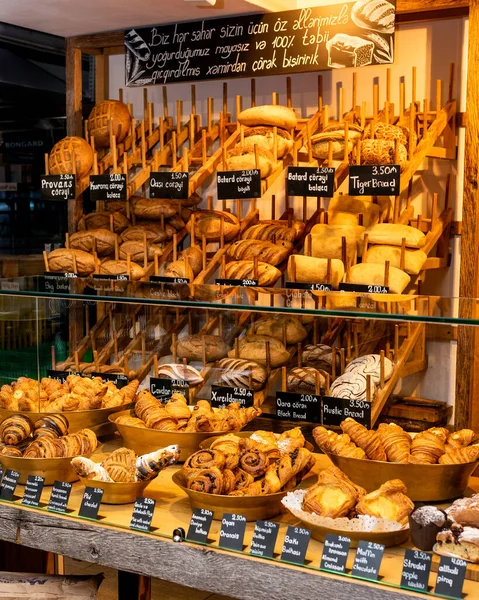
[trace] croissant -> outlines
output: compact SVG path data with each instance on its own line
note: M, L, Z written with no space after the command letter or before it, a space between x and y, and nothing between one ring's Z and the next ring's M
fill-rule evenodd
M53 437L60 437L68 434L69 421L64 415L58 414L53 414L42 417L35 422L34 429L34 437L38 437L44 435L49 435Z
M94 480L104 482L112 482L113 480L103 466L85 457L76 457L71 460L71 463L75 471L79 476L90 480Z
M318 426L313 429L312 433L315 441L319 448L324 452L332 452L332 441L338 437L336 433L331 430L327 430L324 426Z
M135 404L135 410L136 416L142 420L142 421L146 421L147 413L152 409L159 407L159 402L148 390L144 389L145 390L140 391L137 397L137 400Z
M6 445L8 446L3 446L0 451L0 455L14 457L22 457L23 455L21 449L15 446L10 446Z
M136 417L126 416L128 415L124 415L119 417L115 421L117 424L133 426L135 427L146 428L146 424L140 419Z
M180 455L180 450L178 445L171 445L169 446L151 453L140 456L136 459L136 480L141 481L150 480L157 476L160 471L170 465L176 463Z
M386 452L388 461L390 462L407 463L409 462L411 447L411 438L409 434L404 431L401 427L393 423L387 424L381 423L378 429L378 434Z
M169 414L176 418L178 423L178 427L181 428L185 427L191 417L191 412L187 404L186 398L182 394L174 393L169 401L166 403L165 408Z
M346 457L362 459L366 459L367 457L365 451L352 442L350 437L346 434L337 435L337 436L331 444L331 452L336 455Z
M413 464L436 464L441 456L445 453L445 441L441 435L438 435L429 430L426 430L416 435L412 441L411 450L411 454L409 462Z
M407 497L407 488L401 480L396 479L385 482L379 489L364 496L358 504L356 508L358 514L369 515L406 525L408 521L409 514L414 510L414 503Z
M470 446L468 447L460 447L453 449L451 449L439 458L439 464L462 464L476 462L479 458L479 446Z
M198 492L202 492L212 494L221 494L223 489L223 475L220 469L216 467L206 468L208 469L195 470L187 475L186 484L187 488Z
M470 445L473 441L476 436L475 431L468 429L463 429L451 434L447 439L446 448L446 452L448 452L452 449L457 448L461 448Z
M343 432L349 435L352 441L358 446L363 449L367 457L372 460L383 461L387 460L386 452L378 435L375 431L370 431L365 427L357 422L353 419L348 417L340 426Z
M317 484L308 490L304 498L302 507L305 511L316 514L323 517L335 518L346 517L352 512L357 503L366 493L364 489L357 486L347 478L345 474L336 467L331 467L320 472Z
M145 421L147 427L153 429L161 431L176 431L178 428L178 423L177 419L172 416L166 409L158 405L156 408L153 408L148 411Z
M132 450L122 447L111 453L101 464L113 481L126 483L136 481L136 455Z
M3 420L3 421L0 425L0 438L5 444L16 446L30 436L34 428L32 421L27 417L23 415L13 415Z
M214 467L222 470L225 466L226 462L225 456L217 450L211 449L204 449L196 452L189 457L185 462L183 468L184 472L187 473L200 469L208 469Z
M296 475L307 470L309 472L314 464L315 460L310 451L305 448L299 448L288 454L281 457L277 467L278 476L282 487L292 479Z
M228 469L233 470L237 468L239 464L240 454L240 438L232 434L230 434L215 439L210 446L210 449L219 451L223 453L225 457L225 467Z

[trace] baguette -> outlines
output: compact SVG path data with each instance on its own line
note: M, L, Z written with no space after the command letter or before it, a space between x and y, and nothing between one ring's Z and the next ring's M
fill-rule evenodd
M75 272L81 276L86 276L92 273L95 269L95 261L93 255L81 250L60 248L52 251L48 255L48 262L49 270L53 272ZM76 271L75 268L75 262L76 264Z
M120 212L116 211L114 212L102 211L100 212L94 212L83 216L80 220L78 226L78 231L97 229L110 229L110 225L111 221L110 216L113 216L113 231L116 233L120 233L130 226L131 224L127 217Z
M293 255L295 263L295 272L293 274L292 257L289 258L288 265L288 277L290 281L295 281L299 283L331 283L336 290L344 276L344 266L342 260L334 259L331 260L331 282L327 281L328 260L324 258L318 258L300 255Z
M145 254L145 246L143 240L131 240L122 243L119 248L119 258L123 260L127 260L127 256L129 253L131 260L143 266ZM156 245L147 243L146 247L147 261L153 261L155 254L161 255L163 251L161 247Z
M249 335L239 340L238 348L239 352L239 357L236 356L236 348L228 352L228 356L232 358L239 358L254 361L264 365L266 364L267 348L269 342L270 366L274 368L286 364L291 358L290 354L281 341L269 336L259 335Z
M391 267L400 268L401 264L401 247L390 245L373 245L368 248L367 254L363 261L365 263L383 264L388 260ZM404 259L404 270L406 273L416 275L420 273L427 259L427 255L421 250L412 250L406 249Z
M319 159L327 159L329 155L329 144L332 144L333 160L343 160L345 148L345 128L343 123L326 127L323 131L316 135L312 136L311 140L313 156ZM348 154L351 152L357 140L361 138L362 130L359 126L353 124L349 124L348 133Z
M355 226L359 225L359 215L363 214L363 226L368 227L378 223L381 213L381 209L378 204L354 197L344 195L340 195L331 199L328 208L328 223L331 225L348 225Z
M161 228L160 225L146 225L138 226L130 226L121 233L121 238L124 242L131 241L144 241L145 234L146 232L146 239L148 243L160 243L171 238L164 229Z
M208 242L219 241L220 239L221 218L223 218L223 223L224 237L225 241L230 241L236 237L240 230L240 224L238 218L234 215L228 212L217 211L213 210L203 210L195 212L195 235L200 240L204 235ZM191 236L191 220L185 225Z
M144 277L145 275L144 269L139 265L132 261L130 263L130 273L128 273L128 264L127 260L107 260L100 265L100 274L121 275L129 276L131 280L137 281Z
M141 198L137 198L133 204L133 212L136 216L144 219L157 221L161 219L161 215L165 218L171 217L177 213L177 205L173 201L161 199Z
M367 285L385 285L385 267L380 264L361 263L351 267L348 272L348 283ZM410 282L410 276L402 270L394 267L389 267L389 289L392 294L401 294Z
M244 138L248 145L256 145L260 148L262 148L274 155L274 128L270 127L252 127L254 128L249 128L244 131ZM290 134L283 129L277 128L277 158L280 159L292 151L293 147L293 140Z
M261 105L243 110L237 115L237 119L240 124L248 127L261 126L279 127L283 129L290 130L297 126L297 118L293 109L284 106L276 105Z
M419 229L406 225L398 224L382 223L369 228L367 232L370 244L385 244L397 246L402 246L402 239L406 239L406 246L412 248L421 248L425 245L426 237Z
M256 240L240 240L232 243L228 249L227 256L235 260L251 260L258 256L260 261L276 266L285 260L288 256L293 247L291 242L280 241L275 244L268 241Z
M237 279L241 280L250 279L255 279L254 261L250 260L242 260L228 263L225 268L225 278L230 279ZM259 287L260 286L271 286L275 284L281 276L281 272L275 267L269 264L262 262L258 262L257 277Z
M201 249L197 246L193 246L186 249L181 252L178 257L178 261L184 261L188 260L195 277L202 271L203 263L203 253Z
M238 145L228 153L226 169L224 163L221 163L218 170L221 171L247 171L259 168L261 180L270 176L276 167L276 162L272 153L260 146L257 146L258 162L256 160L255 148L253 144Z
M117 235L108 229L94 229L87 231L81 231L71 235L69 239L70 248L87 252L96 251L98 256L106 256L114 252Z
M228 354L229 347L221 336L211 335L193 334L195 335L188 335L177 340L177 355L179 359L183 359L201 361L203 356L203 343L205 349L206 361L211 362L219 360L223 358ZM169 351L174 351L172 346Z
M191 283L194 278L194 274L193 270L190 265L184 261L178 260L169 263L164 272L164 277L181 278L187 278Z

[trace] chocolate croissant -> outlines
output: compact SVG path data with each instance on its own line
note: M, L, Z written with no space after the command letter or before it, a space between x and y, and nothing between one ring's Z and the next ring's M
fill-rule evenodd
M0 426L0 439L6 444L15 446L19 444L30 436L34 428L32 421L26 416L18 414L4 419Z
M47 415L37 420L34 426L34 438L45 436L49 436L54 438L58 438L67 435L69 424L68 420L63 414L53 414L51 415Z
M78 475L83 478L104 482L112 482L113 480L102 466L87 458L83 457L76 457L71 460L71 464Z

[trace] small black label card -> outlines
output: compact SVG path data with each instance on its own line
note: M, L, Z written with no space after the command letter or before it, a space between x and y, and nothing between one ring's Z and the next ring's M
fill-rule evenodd
M188 382L184 380L174 380L166 378L150 378L150 393L156 398L161 401L167 401L175 392L183 394L183 395L188 394L189 386Z
M453 598L461 599L464 580L466 573L467 564L464 560L457 558L441 556L438 571L434 593L438 595L447 596Z
M332 427L339 426L343 420L350 417L366 427L370 429L371 423L371 403L364 400L352 400L327 396L322 396L322 425Z
M378 294L385 294L389 293L389 287L378 285L368 285L343 282L339 284L339 291L351 292L369 294L373 293Z
M128 275L118 274L105 274L99 273L101 274L93 274L93 276L92 276L94 280L105 281L112 281L126 282L130 281Z
M332 284L322 283L301 283L288 281L286 284L286 289L291 289L317 291L332 291L333 289Z
M263 557L273 558L275 545L279 530L279 524L273 522L258 520L256 523L250 550L250 554Z
M257 198L261 197L261 178L259 169L254 169L245 171L226 171L217 173L217 194L218 200L237 199L244 199Z
M75 175L71 174L65 174L61 175L45 175L41 177L41 195L44 200L71 200L76 198L76 192Z
M100 488L89 487L87 486L84 493L79 511L79 516L85 518L94 519L94 520L98 518L98 513L101 502L103 496L104 490Z
M125 174L112 174L94 175L90 176L90 201L115 200L127 200L127 183Z
M150 276L150 283L163 283L171 285L187 284L191 282L190 281L189 278L179 278L159 276Z
M28 475L23 497L22 502L25 505L39 507L40 499L44 485L45 479L39 476L33 475Z
M323 552L320 565L320 569L342 573L346 573L346 565L351 542L350 538L333 534L327 534L325 539Z
M328 197L334 197L335 169L330 167L290 167L288 168L287 181L287 194L291 196Z
M48 510L56 512L66 512L71 491L73 485L69 482L55 481L52 490L48 506Z
M307 550L311 536L311 531L300 527L288 526L287 534L284 539L281 556L281 560L297 564L304 565Z
M245 280L237 279L233 279L217 278L215 281L216 285L240 286L241 287L256 287L259 285L259 281L255 279L243 279Z
M66 272L62 273L45 272L42 280L41 281L41 291L49 293L57 293L70 294L70 280L78 277L75 273L70 273Z
M254 393L253 389L228 387L226 386L212 385L211 398L211 406L215 408L222 408L234 402L239 402L242 408L250 407L254 405Z
M377 543L363 541L359 541L357 550L352 569L352 575L363 578L373 580L377 580L379 575L379 571L383 556L385 546Z
M279 418L294 421L307 421L315 423L321 423L321 396L313 394L300 394L280 391L276 391L276 413Z
M61 383L65 383L68 376L73 375L81 376L81 373L79 373L71 371L63 371L48 369L47 372L47 377L58 380Z
M243 543L247 520L243 515L224 513L222 520L219 543L219 547L232 550L243 551Z
M6 500L11 501L18 483L18 480L20 476L20 473L14 470L7 469L3 478L0 484L0 500Z
M213 512L206 509L194 508L187 535L187 540L190 541L202 543L207 543L209 533L213 519Z
M343 399L334 397L326 396L322 396L322 425L332 427L339 427L341 423L345 418L343 412Z
M408 589L428 592L428 583L432 559L432 555L428 553L409 549L406 548L401 581L401 587Z
M150 532L151 523L154 513L156 502L154 499L140 497L136 499L133 510L132 517L130 523L130 528L145 532Z
M118 389L125 387L128 383L128 377L123 374L99 373L93 372L90 377L100 377L105 384L109 381L114 383Z
M189 198L189 176L188 172L178 172L165 171L163 172L154 172L150 174L149 182L150 198L159 198L185 200Z
M349 170L349 196L398 196L400 193L400 165L350 165Z

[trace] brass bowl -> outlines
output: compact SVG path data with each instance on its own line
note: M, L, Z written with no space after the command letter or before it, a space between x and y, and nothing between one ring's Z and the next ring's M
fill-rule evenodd
M210 447L213 442L218 436L214 436L208 438L202 442L199 446L200 449L205 449ZM236 436L242 438L248 438L255 432L251 431L242 431L240 432L229 432ZM305 448L314 453L314 446L309 442L305 440ZM228 435L227 433L223 435Z
M79 477L71 465L72 457L50 458L29 458L5 456L0 456L0 462L4 468L14 470L20 472L19 484L25 485L27 481L28 475L39 476L45 479L45 485L53 485L56 480L67 482L74 482L79 480Z
M431 502L441 502L462 496L468 485L468 480L478 465L477 462L464 464L444 465L422 465L394 463L343 457L326 453L332 463L340 469L355 483L370 492L376 490L385 482L392 479L401 479L407 487L409 497L414 501Z
M102 497L102 503L117 505L133 503L138 497L142 497L145 489L151 482L151 480L136 482L118 483L120 482L104 482L80 477L81 482L87 487L95 487L103 489L104 493Z
M134 403L129 403L110 408L86 410L82 411L67 411L56 413L50 412L15 411L4 409L0 409L0 422L6 418L20 413L28 417L34 422L40 418L50 414L60 414L64 416L68 419L69 424L68 433L74 433L85 428L89 428L106 423L108 422L109 416L115 413L132 407Z

